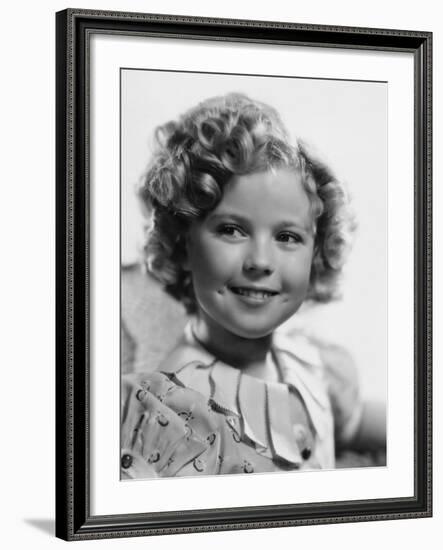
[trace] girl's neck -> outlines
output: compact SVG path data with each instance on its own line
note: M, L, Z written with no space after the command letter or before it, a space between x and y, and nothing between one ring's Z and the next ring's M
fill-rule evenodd
M237 335L227 330L207 316L204 312L200 312L193 325L193 332L196 339L202 346L219 360L252 376L263 379L275 381L279 379L275 364L269 360L272 343L272 334L260 338L254 339L245 338Z

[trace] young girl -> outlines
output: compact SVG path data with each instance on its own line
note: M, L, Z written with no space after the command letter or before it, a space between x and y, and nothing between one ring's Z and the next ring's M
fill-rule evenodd
M276 329L295 314L305 300L326 302L334 298L354 225L343 186L324 164L311 155L303 144L291 145L284 124L274 109L238 93L206 100L177 120L156 129L157 148L141 189L141 197L152 216L145 249L147 269L163 284L166 291L183 303L191 318L180 341L155 373L124 376L122 391L122 478L246 473L335 467L335 446L385 444L383 418L367 421L367 410L360 398L352 362L343 350L315 342L299 333L287 338Z

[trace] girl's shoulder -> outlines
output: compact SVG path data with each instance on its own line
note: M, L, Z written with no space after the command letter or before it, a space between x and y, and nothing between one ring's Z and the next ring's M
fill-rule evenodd
M321 339L315 336L301 332L294 332L288 337L284 338L282 348L288 353L293 355L298 361L291 361L292 367L297 363L305 381L320 395L316 386L316 381L320 380L327 396L333 413L336 442L343 443L351 439L355 433L361 418L363 403L359 372L351 353L344 346Z
M227 386L230 391L235 386L237 369L229 366L219 360L211 354L197 341L193 335L190 322L185 328L182 336L175 347L161 363L156 370L165 374L181 386L198 392L208 399L221 393L216 389L223 380L223 386ZM230 398L226 399L230 402Z
M194 338L190 338L188 327L186 327L182 336L175 346L165 358L164 358L156 370L167 373L177 373L189 367L204 367L209 366L213 363L214 359L205 349L195 343Z
M273 340L273 345L276 352L288 356L296 358L300 364L307 367L312 371L313 368L320 368L323 364L321 349L321 345L306 333L299 330L288 332L276 331Z
M283 334L278 334L275 340L277 351L297 359L299 364L312 373L322 376L342 379L354 383L356 382L357 370L352 356L344 346L325 340L306 332L298 330Z

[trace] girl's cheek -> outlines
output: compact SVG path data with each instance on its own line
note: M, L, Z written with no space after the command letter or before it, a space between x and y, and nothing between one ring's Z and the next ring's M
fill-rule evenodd
M212 257L212 262L224 265L227 261L228 263L238 261L241 257L241 249L238 245L234 245L218 241L212 245L208 251L208 256Z
M227 267L230 265L232 258L225 247L215 246L204 247L196 258L194 263L197 269L207 274L208 277L216 277L226 271Z
M310 258L306 258L302 256L294 256L289 262L286 257L286 261L282 262L281 263L282 274L287 281L300 284L306 281L309 281L311 270L311 263Z

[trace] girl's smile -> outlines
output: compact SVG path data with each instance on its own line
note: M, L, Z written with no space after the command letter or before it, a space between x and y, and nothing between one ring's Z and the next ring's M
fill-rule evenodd
M239 287L231 286L229 290L239 296L245 302L252 305L256 304L260 305L278 294L278 292L266 288L260 287Z
M308 291L314 243L314 221L311 214L311 204L296 172L287 168L234 177L225 187L223 198L214 210L203 219L193 222L187 236L187 260L184 267L191 272L195 294L199 307L199 319L209 326L215 327L242 338L255 339L270 335L281 324L296 312L304 300Z

